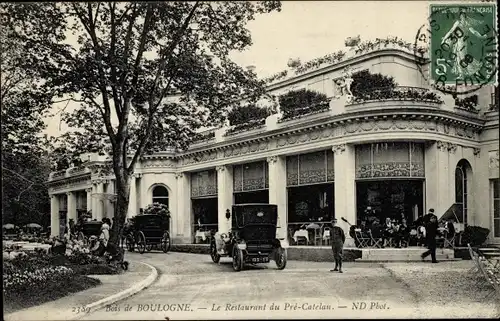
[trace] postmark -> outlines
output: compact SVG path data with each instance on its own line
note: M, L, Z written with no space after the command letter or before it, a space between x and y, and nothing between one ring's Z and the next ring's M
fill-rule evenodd
M478 90L484 86L491 85L497 85L498 77L498 56L496 3L459 3L457 4L429 4L429 14L428 23L421 26L417 33L415 40L415 56L418 68L426 80L435 88L445 93L456 95L467 94ZM428 48L427 57L421 48Z

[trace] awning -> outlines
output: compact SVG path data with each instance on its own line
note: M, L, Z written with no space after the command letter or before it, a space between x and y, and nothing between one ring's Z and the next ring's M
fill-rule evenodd
M463 204L459 203L454 203L448 209L441 217L438 221L444 221L448 220L452 218L458 223L464 223L463 220Z

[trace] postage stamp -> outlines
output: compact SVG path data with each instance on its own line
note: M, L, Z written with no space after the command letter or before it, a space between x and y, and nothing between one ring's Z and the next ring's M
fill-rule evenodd
M433 86L442 91L450 93L461 94L471 93L486 85L496 85L498 80L498 42L496 3L472 3L434 4L430 3L429 8L428 30L418 30L416 41L416 46L428 45L429 51L429 61L423 62L423 64L429 63L427 77Z

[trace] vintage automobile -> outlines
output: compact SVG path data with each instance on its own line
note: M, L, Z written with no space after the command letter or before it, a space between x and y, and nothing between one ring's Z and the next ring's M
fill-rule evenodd
M211 257L214 263L219 263L221 256L232 257L234 271L241 271L244 267L244 263L267 263L271 260L274 260L278 269L281 270L286 267L287 259L287 242L283 239L276 238L277 230L277 222L278 216L277 209L277 205L251 203L253 204L240 204L232 206L232 212L226 211L226 218L231 220L231 230L227 233L216 232L211 241L210 248Z
M137 250L142 254L146 251L151 251L154 245L156 247L160 246L162 251L166 253L170 250L171 242L169 232L169 218L162 215L152 214L141 214L134 217L132 226L128 230L126 238L127 249L132 252L137 246Z

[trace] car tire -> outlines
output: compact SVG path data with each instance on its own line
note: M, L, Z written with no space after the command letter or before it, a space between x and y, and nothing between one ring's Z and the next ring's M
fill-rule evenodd
M219 263L220 259L220 255L217 252L217 250L215 240L212 240L210 244L210 254L213 262L215 263Z
M236 243L233 247L233 269L237 272L241 271L243 269L244 263L244 257L243 252L242 250L238 248L237 244Z
M276 265L278 270L282 270L285 269L287 262L287 250L281 247L278 247L275 252L275 259Z

